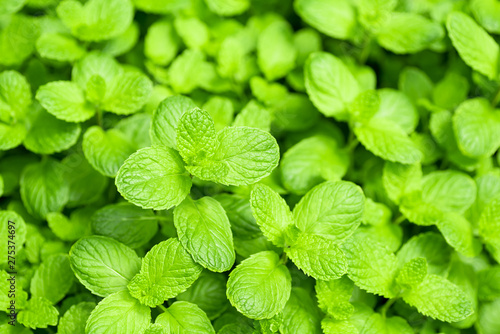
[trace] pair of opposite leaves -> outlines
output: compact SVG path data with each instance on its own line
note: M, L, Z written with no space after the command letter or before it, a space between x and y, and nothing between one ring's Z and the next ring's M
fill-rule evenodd
M246 127L228 127L216 132L214 122L209 113L198 108L187 98L179 97L165 100L167 114L160 117L154 116L151 135L154 146L141 149L127 159L118 172L116 179L117 188L124 198L138 206L159 210L165 210L181 203L189 193L192 185L191 174L202 180L237 186L253 184L266 177L277 167L279 160L279 148L275 139L267 132L259 129ZM171 130L167 134L159 130L164 125ZM184 114L178 108L184 108Z

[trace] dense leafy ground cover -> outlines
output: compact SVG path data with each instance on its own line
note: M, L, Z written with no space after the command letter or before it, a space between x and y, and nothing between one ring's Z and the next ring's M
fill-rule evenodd
M118 334L203 333L239 334L280 333L284 334L347 333L403 334L418 333L500 333L500 111L499 47L500 3L494 0L186 0L0 0L0 333Z

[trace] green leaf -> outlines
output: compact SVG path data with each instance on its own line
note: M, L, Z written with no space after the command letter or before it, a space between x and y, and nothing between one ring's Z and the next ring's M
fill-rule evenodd
M374 115L375 119L379 118L382 119L392 121L401 127L405 132L409 134L413 132L417 126L419 120L419 116L417 110L407 96L399 91L388 88L377 90L380 101L380 105L378 110Z
M232 305L242 314L252 319L267 319L271 318L283 310L290 296L291 288L291 278L288 269L280 262L277 254L271 251L264 251L253 255L243 261L230 273L227 285L227 295Z
M146 103L153 89L153 85L150 79L139 71L131 70L122 73L113 80L110 85L106 86L106 97L102 104L102 109L121 115L126 115L134 113L141 109Z
M6 210L0 210L0 246L7 250L0 255L0 264L3 265L8 263L8 255L9 246L13 245L8 241L15 242L16 250L17 251L21 250L27 238L27 227L23 217L14 211ZM13 222L13 225L11 222L9 225L9 221ZM10 236L14 236L11 239Z
M389 198L396 204L400 204L402 199L407 195L420 191L422 187L422 170L419 164L406 165L387 161L386 160L383 171L383 185Z
M283 322L280 327L280 333L284 334L307 333L320 333L320 313L317 308L316 303L309 291L299 287L293 287L288 301L283 310Z
M403 296L403 300L416 308L421 313L432 318L447 322L454 322L462 320L469 316L473 311L471 302L462 290L447 280L440 276L434 275L428 275L421 284L406 292Z
M0 75L0 119L6 121L15 120L23 117L31 103L32 97L30 85L24 76L17 72L12 70L8 71L3 71Z
M152 307L162 304L166 300L174 297L185 290L197 280L203 268L195 263L187 251L185 251L180 242L176 238L172 238L157 244L147 253L142 262L140 273L137 274L127 286L132 296L136 298L143 304Z
M45 218L49 212L60 212L68 201L69 197L69 187L62 175L62 165L57 161L51 158L45 158L42 162L30 165L25 168L22 173L20 183L20 189L21 197L26 208L30 214L40 218Z
M456 108L460 103L466 100L468 95L470 86L467 78L455 72L448 72L442 80L438 82L433 91L432 98L435 104L438 106L448 110L452 110Z
M205 312L210 320L214 320L224 313L229 305L226 295L226 289L227 277L223 274L215 273L205 270L189 289L177 296L176 299L180 301L186 301L195 304Z
M379 93L374 90L366 90L368 91L361 92L353 101L349 106L349 113L352 118L356 121L364 123L369 121L375 114L380 108L380 100Z
M62 162L64 169L64 176L70 188L68 206L75 206L88 204L93 202L100 197L108 185L107 178L92 167L88 162L82 153L73 153L64 158Z
M268 26L258 37L257 48L257 57L258 63L267 80L272 81L283 77L295 67L295 63L297 52L293 43L293 32L289 24L283 21L276 21Z
M209 39L209 31L207 25L197 17L176 17L174 20L174 25L177 33L181 38L186 46L190 49L202 49L207 43Z
M106 87L111 86L116 77L121 74L123 70L115 59L105 54L98 52L92 52L76 63L72 70L72 80L83 90L88 90L90 81L100 77L104 81L103 85ZM101 94L105 94L107 92L101 92ZM98 81L102 81L99 78Z
M118 173L115 181L119 192L129 201L144 208L153 208L157 210L167 209L182 202L191 189L191 180L178 153L173 149L157 146L142 149L131 155L123 164ZM145 170L144 166L149 166Z
M91 313L86 325L86 333L94 333L98 334L111 333L118 333L129 334L140 333L146 329L149 325L151 320L151 313L148 307L140 304L138 300L131 297L128 291L119 291L108 296L101 301Z
M347 111L349 105L355 98L359 94L360 90L358 83L346 65L338 58L326 52L314 52L309 56L304 68L306 88L309 96L314 105L326 116L335 118L338 120L347 120L348 116ZM328 20L333 19L329 15Z
M231 224L231 228L234 236L240 238L248 240L263 235L253 215L249 199L245 197L236 195L231 195L226 193L217 195L214 198L221 203L226 213Z
M493 0L473 0L470 4L470 8L475 18L485 29L491 33L500 33L500 27L499 23L500 9L497 2Z
M135 252L130 248L110 238L99 236L83 237L72 246L70 253L70 257L71 267L76 276L83 285L93 293L101 297L105 297L119 291L126 290L128 283L140 269L141 261Z
M216 133L213 119L208 112L196 108L187 111L181 116L178 122L176 140L178 149L185 162L189 165L201 163L206 159L210 159L214 155L216 148Z
M0 122L0 150L9 150L16 147L22 143L26 135L26 129L24 123L17 123L10 125L5 124Z
M70 266L69 257L65 254L56 254L47 258L37 269L31 281L30 290L32 297L42 297L48 300L54 304L56 304L66 296L73 284L74 276Z
M90 227L87 221L71 220L61 213L57 212L47 213L47 221L50 228L55 235L62 240L67 241L75 241L82 237L90 232Z
M15 66L19 66L31 55L34 50L35 41L39 34L40 27L37 18L21 15L8 15L9 19L5 21L0 32L0 53L2 56L0 59L0 64L8 67Z
M123 119L122 119L116 124L115 129L116 129L131 139L138 148L142 148L151 146L151 142L149 134L149 131L151 127L151 115L144 113L139 113Z
M85 133L83 137L82 149L85 156L88 161L97 171L106 176L115 177L123 163L136 149L132 142L123 134L119 131L115 129L111 129L105 132L100 126L91 126Z
M72 34L82 40L89 41L99 41L113 38L121 34L129 27L132 22L134 12L132 2L128 0L124 1L118 0L91 0L82 5L82 4L74 0L64 0L57 6L57 14L64 24L71 29Z
M230 223L224 210L220 203L211 197L203 197L198 200L193 200L188 196L174 211L174 222L178 235L179 240L184 247L191 255L195 261L211 271L221 272L229 270L233 266L235 259L235 255Z
M219 131L228 126L233 122L234 110L233 104L230 99L223 97L218 96L214 96L209 98L207 102L203 105L203 109L209 113L215 124L215 130Z
M71 37L58 33L47 33L39 37L36 43L36 48L39 54L44 58L52 60L73 62L83 57L85 53L85 49L79 45L77 41Z
M255 76L250 79L250 85L253 95L261 102L268 106L273 106L278 103L282 100L286 98L289 94L287 88L283 85L279 83L275 82L270 83L264 79L260 77Z
M406 263L414 259L421 258L419 257L425 258L428 266L428 273L433 274L443 275L447 272L450 259L453 250L447 244L441 235L431 232L423 233L414 236L402 246L397 255L398 264L401 268Z
M387 298L393 298L396 294L394 290L394 282L397 272L397 263L395 255L391 252L383 245L376 242L368 235L364 234L358 234L347 240L342 247L347 259L348 269L348 276L357 286L371 293L381 295Z
M498 246L500 242L500 197L497 197L490 202L485 208L480 218L479 223L479 233L486 243L490 245L497 253L500 251L500 246ZM497 261L500 256L496 256Z
M384 22L380 23L383 25L376 31L377 40L380 45L388 50L398 54L416 53L426 49L434 43L441 40L444 36L444 31L440 24L430 20L420 15L412 13L392 12Z
M177 148L176 138L177 134L177 128L179 120L183 114L192 110L198 106L189 98L182 96L173 96L163 100L153 114L152 123L150 130L150 135L152 144L157 145L163 145L172 148Z
M295 207L293 213L297 227L302 231L306 233L320 236L335 242L339 242L349 237L360 224L363 214L365 200L363 193L359 187L352 183L344 181L327 181L315 187L305 195Z
M59 321L58 328L58 334L85 334L85 329L86 323L92 311L96 306L94 302L81 302L70 307L64 314Z
M339 320L349 319L354 311L354 307L349 301L353 293L354 285L352 281L347 278L347 276L344 276L338 279L327 281L322 281L320 280L316 281L315 289L319 307L326 313L336 319Z
M478 272L478 296L479 300L486 301L492 301L500 297L500 266L496 265L485 269Z
M134 4L138 9L148 13L159 14L165 14L170 12L174 12L190 5L185 2L186 1L180 0L159 1L155 0L134 0Z
M412 259L408 262L403 265L396 277L396 282L404 288L412 288L418 286L424 280L427 275L427 263L425 258L420 257Z
M215 13L222 16L230 16L242 14L244 12L250 7L250 0L205 0L210 10Z
M81 128L79 124L66 122L58 119L40 108L31 115L31 127L24 139L24 146L29 150L35 153L42 154L51 154L63 151L73 146L77 141L81 132Z
M461 215L451 212L444 213L437 223L438 228L449 245L450 245L456 250L466 256L472 257L479 253L478 245L475 245L475 241L473 237L473 230L470 222Z
M57 309L46 299L41 297L36 297L29 300L25 308L18 313L17 317L17 321L21 324L29 328L35 329L38 328L46 328L50 325L51 326L56 326L58 322L58 317L59 313Z
M433 91L433 83L425 72L415 67L407 67L400 73L398 85L399 90L403 92L407 96L415 103L417 103L423 99L430 98Z
M205 312L196 305L185 301L176 301L163 313L156 318L155 323L161 324L168 333L173 333L186 334L190 333L197 334L215 334L215 331Z
M477 71L494 80L498 74L498 70L499 46L491 36L471 18L466 14L458 12L453 12L448 15L446 24L449 36L454 46L465 63Z
M435 207L444 212L454 212L463 213L475 202L477 190L474 180L464 173L449 170L447 171L436 171L428 174L422 178L422 197L425 202L431 204Z
M328 334L344 333L347 334L358 334L359 332L356 328L350 321L346 320L336 320L328 318L326 318L322 320L321 324L323 331L323 333Z
M314 235L305 234L301 234L297 239L295 243L285 250L287 254L297 267L316 279L327 280L331 280L338 279L347 272L347 265L345 256L337 243L329 239Z
M120 203L105 206L94 213L91 220L92 228L95 234L110 237L132 248L138 248L149 242L156 234L158 230L158 217L154 214L152 210L145 210L128 203Z
M348 153L339 147L338 143L334 139L323 136L312 136L301 141L292 147L285 153L281 162L282 181L285 187L291 192L298 194L304 194L316 185L325 181L333 181L340 180L345 174L349 166L350 160Z
M478 318L477 327L486 334L495 334L500 326L500 320L497 314L498 307L500 307L500 300L498 299L490 303L486 303L482 305L478 313Z
M168 65L173 60L177 53L179 48L179 39L174 30L172 23L166 20L160 20L153 23L149 28L145 37L144 44L144 53L147 58L151 60L154 64L164 66Z
M294 225L294 218L287 204L283 198L269 187L259 183L254 186L251 193L250 202L253 214L256 219L256 221L266 238L279 247L283 247L287 241L287 230L289 227Z
M291 93L273 103L272 109L273 117L273 125L283 130L298 131L309 129L318 121L320 114L318 111L306 95L302 94Z
M241 127L243 126L257 128L265 131L269 131L271 126L271 114L269 110L262 107L259 103L254 100L250 100L235 118L233 126L237 127Z
M67 81L54 81L40 87L36 94L36 98L47 111L58 119L69 122L83 122L93 117L96 111L85 99L83 92L75 83Z
M354 132L359 140L363 145L367 149L374 154L386 160L407 164L412 164L420 161L422 154L401 127L393 121L380 118L373 118L369 123L355 127Z
M278 164L279 156L279 148L275 139L267 132L259 129L244 127L230 127L222 130L217 134L218 147L213 157L202 165L188 166L186 168L190 173L204 180L209 180L228 185L246 185L255 183L265 177L267 177Z
M200 74L205 56L201 51L197 50L186 49L173 61L168 70L168 77L171 85L175 92L182 94L187 94L192 92L198 85Z
M347 39L353 35L356 23L356 14L355 9L349 1L345 0L341 0L333 2L326 0L296 0L294 3L294 9L304 21L321 32L331 37L339 39Z
M11 14L16 12L20 10L24 5L26 1L27 0L5 0L7 1L2 0L0 3L0 12L7 14Z
M140 33L138 24L136 22L132 22L132 23L123 33L116 37L103 43L102 48L102 52L110 55L116 57L124 54L128 52L136 45L139 38L139 33Z
M500 147L500 136L497 135L500 131L500 113L492 109L488 101L482 98L477 98L463 102L456 110L453 116L453 128L459 149L464 155L476 158L488 157L494 154Z

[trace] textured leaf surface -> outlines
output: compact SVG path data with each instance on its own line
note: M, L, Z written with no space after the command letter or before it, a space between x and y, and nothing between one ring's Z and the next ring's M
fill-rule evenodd
M144 208L152 208L156 210L160 210L167 209L182 202L191 189L191 180L188 174L185 170L184 165L180 156L174 149L157 146L142 149L131 155L123 164L118 173L115 181L118 189L124 198L133 203Z
M99 236L93 236L82 238L73 245L70 252L70 257L71 267L76 276L85 287L98 296L105 297L111 294L122 290L126 290L128 283L140 269L141 261L134 251L130 248L110 238Z
M235 256L231 226L224 209L219 202L212 198L208 197L204 197L198 200L193 200L188 197L178 206L174 209L174 223L177 230L179 240L184 247L191 255L195 261L211 271L221 272L229 270L235 262Z
M196 281L202 271L202 267L195 263L187 251L185 251L180 242L176 238L172 238L155 245L144 257L140 271L132 280L129 284L128 288L132 296L137 299L143 304L152 307L162 304L167 299L172 298L184 291Z
M86 323L92 311L96 306L94 302L81 302L72 306L67 310L59 321L58 328L58 333L63 334L85 334Z
M283 310L290 296L291 286L291 279L289 271L284 265L280 264L277 254L271 251L264 251L253 255L243 261L231 272L227 285L227 295L232 305L240 312L244 315L252 319L267 319L271 318Z
M151 312L148 307L140 304L138 300L131 297L128 291L122 291L111 294L101 301L92 312L86 323L86 333L94 333L98 334L111 333L116 333L131 334L143 332L149 326L151 319Z
M35 329L38 328L46 328L50 325L51 326L57 325L58 321L59 312L47 299L40 297L36 297L29 300L25 308L18 313L17 317L17 321L21 324L29 328Z
M191 333L196 334L215 334L215 331L205 312L196 305L185 301L176 301L167 310L156 318L155 323L162 325L168 333L185 334Z
M54 254L43 261L41 265L37 269L31 281L30 289L32 297L42 297L48 300L54 304L56 304L66 296L73 284L74 276L73 272L71 270L69 258L66 254Z

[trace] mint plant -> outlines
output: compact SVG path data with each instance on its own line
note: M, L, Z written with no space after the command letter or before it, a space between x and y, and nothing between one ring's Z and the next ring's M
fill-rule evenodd
M500 333L500 91L499 60L500 6L495 0L456 1L364 0L84 0L0 0L0 333L119 334L325 334Z

